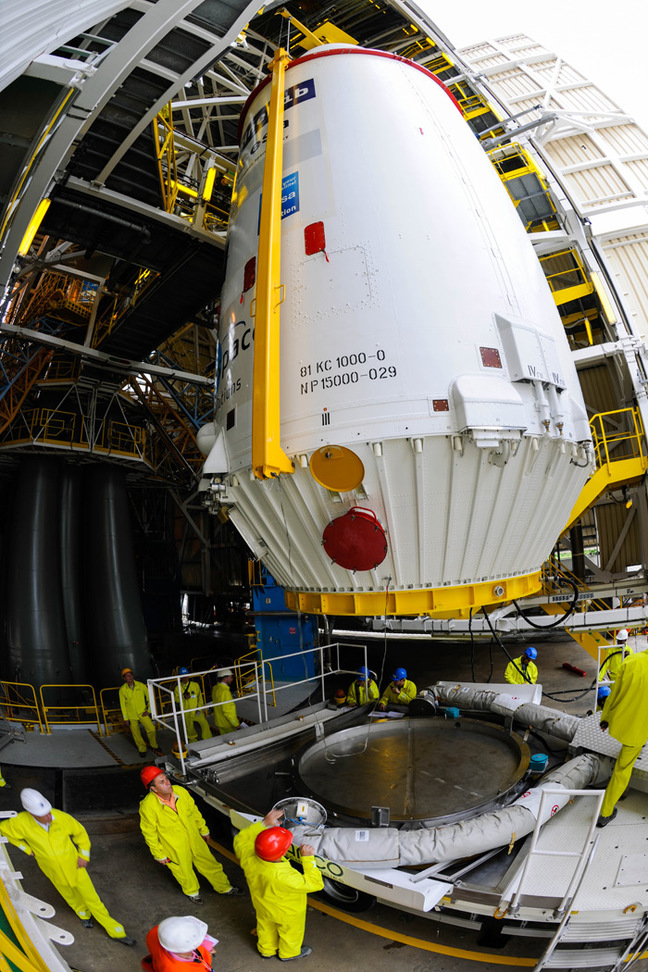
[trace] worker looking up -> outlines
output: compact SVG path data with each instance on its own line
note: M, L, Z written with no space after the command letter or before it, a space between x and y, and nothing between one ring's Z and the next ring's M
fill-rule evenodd
M392 675L392 680L385 690L378 704L378 709L384 711L390 705L408 705L417 694L417 688L415 684L407 679L407 672L404 668L400 667L395 669Z
M157 755L164 755L158 746L156 731L148 710L148 694L146 685L135 679L133 671L129 668L124 668L121 673L124 682L119 690L119 698L122 716L123 720L129 723L131 732L140 755L146 755L147 748L142 736L139 724L141 722L145 729L151 750Z
M143 784L150 791L140 804L140 828L153 857L158 863L167 865L184 892L193 902L202 903L199 883L194 868L207 879L218 894L241 894L239 889L231 885L221 866L208 849L209 830L191 794L183 788L172 785L167 775L156 766L145 766L140 773Z
M195 742L198 738L195 723L197 722L201 729L202 739L212 738L212 734L204 713L201 708L204 704L202 692L199 683L191 678L189 671L186 667L180 667L178 673L182 678L181 682L174 691L174 699L179 703L181 695L188 742Z
M86 870L90 859L90 840L84 827L72 816L58 809L53 809L51 803L35 789L27 788L20 791L20 799L24 810L14 817L0 822L0 833L26 854L34 857L38 866L87 928L93 927L93 916L106 931L109 937L127 946L135 946L135 940L127 936L123 926L111 916L100 899Z
M612 775L605 791L597 826L605 827L617 814L616 804L629 784L633 766L648 737L648 651L629 656L621 668L603 708L600 725L603 731L609 730L610 734L622 744Z
M621 629L616 636L616 642L609 649L599 671L598 681L604 681L607 683L614 683L625 660L632 652L627 643L629 633L627 629Z
M508 665L505 671L505 682L512 684L521 684L525 683L534 684L537 682L538 674L538 669L534 662L537 657L537 650L530 645L526 650L523 655L512 661Z
M219 672L217 683L212 690L212 700L215 706L214 710L214 719L217 731L222 735L240 729L240 723L236 712L236 708L231 690L234 679L233 672L229 669L224 669Z
M355 681L351 683L347 692L346 703L351 706L362 705L370 701L376 701L379 697L379 692L377 684L371 677L369 670L364 665L358 669L358 676Z
M306 843L301 846L301 862L303 874L294 869L284 855L292 843L291 831L277 825L283 815L283 810L270 810L262 821L245 828L234 839L234 850L245 873L257 919L257 948L262 957L269 958L277 954L281 961L293 960L309 955L313 949L303 944L308 893L323 889L323 879L314 859L314 848Z
M142 969L152 972L186 972L188 962L192 963L192 968L197 972L201 969L212 970L212 951L218 941L207 934L208 925L194 916L173 916L166 918L147 933L146 943L149 953L141 962Z

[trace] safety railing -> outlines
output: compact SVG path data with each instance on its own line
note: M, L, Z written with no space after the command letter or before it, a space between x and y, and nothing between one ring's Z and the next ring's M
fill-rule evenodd
M45 684L40 687L40 701L47 734L51 733L51 725L61 724L72 725L85 725L89 722L96 723L99 735L103 735L94 687L89 684L73 684ZM50 705L46 704L44 693L50 690L56 691L58 695L72 690L89 692L92 698L92 705L85 699L73 704L65 704L57 700Z
M270 698L269 704L276 707L276 697L274 689L274 677L271 663L264 660L261 649L254 646L249 653L240 657L238 661L235 676L236 691L239 696L249 695L254 690L258 683L258 665L264 666L266 675L266 682L269 686Z
M638 409L630 407L628 408L595 414L590 421L596 459L598 468L625 459L635 459L645 457L644 436L643 424Z
M31 726L38 725L41 732L45 732L37 700L35 689L31 684L2 680L0 684L2 692L0 699L0 704L5 720L11 722L19 722L25 726Z
M119 732L122 721L122 716L121 707L119 701L119 687L108 687L100 690L99 695L102 719L106 734L109 735L113 732ZM107 704L105 700L110 697L115 700L115 704Z
M254 668L254 690L245 695L246 701L256 700L257 723L269 722L270 697L276 698L303 685L307 685L306 700L319 689L322 699L327 698L326 686L333 679L346 674L352 679L356 678L359 658L368 667L366 646L336 643L330 645L318 646L261 660L241 660L226 667L233 671L236 679L239 668ZM183 676L178 675L168 678L148 680L149 703L152 719L176 734L175 752L178 756L183 775L186 755L189 746L185 714L200 711L206 713L228 702L216 704L212 702L187 710L184 706L180 688ZM268 666L280 669L282 664L297 657L304 663L305 677L270 685L267 676ZM350 652L355 660L351 666L342 665L341 650ZM192 678L209 675L223 671L224 667L199 673L192 673ZM161 711L157 703L160 696L168 707L166 712Z

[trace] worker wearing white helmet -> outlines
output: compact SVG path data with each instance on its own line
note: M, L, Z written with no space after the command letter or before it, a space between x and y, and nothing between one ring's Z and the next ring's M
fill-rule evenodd
M172 916L165 919L149 931L146 941L150 954L143 959L141 964L143 969L153 972L172 972L176 970L186 972L187 962L192 962L192 969L212 969L212 952L218 940L207 934L208 927L206 923L193 916Z
M214 704L214 720L217 731L222 735L240 729L240 722L237 715L236 708L231 690L234 679L232 669L226 668L218 671L218 680L212 691L212 700Z
M21 791L20 796L23 811L12 818L0 822L0 832L11 843L28 855L35 857L37 864L86 927L93 927L93 916L111 938L123 944L131 946L136 944L135 940L127 936L123 926L112 917L99 897L86 870L90 859L90 840L84 827L72 816L58 809L53 809L51 803L35 789L27 788Z
M633 653L627 643L629 633L627 629L623 628L617 634L615 643L609 648L599 671L598 681L606 684L615 682L619 674L621 667L626 659Z

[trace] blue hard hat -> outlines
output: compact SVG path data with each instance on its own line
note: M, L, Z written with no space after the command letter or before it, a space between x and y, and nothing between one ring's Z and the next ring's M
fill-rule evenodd
M363 678L361 679L369 679L370 675L369 669L364 666L360 666L357 671L357 674Z
M602 704L605 700L611 693L610 687L606 685L599 687L597 694L597 703Z
M537 657L537 651L534 647L530 646L526 650L524 654L529 659L534 661Z
M181 675L188 675L189 671L187 667L183 666L178 669L178 674Z
M404 668L400 667L395 669L392 675L392 680L397 681L401 679L405 679L407 676L407 672Z

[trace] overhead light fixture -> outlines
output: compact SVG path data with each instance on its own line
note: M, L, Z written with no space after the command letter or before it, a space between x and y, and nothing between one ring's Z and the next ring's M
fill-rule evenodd
M50 198L44 198L38 206L29 224L18 249L18 256L25 256L28 252L35 236L46 213L51 203Z

